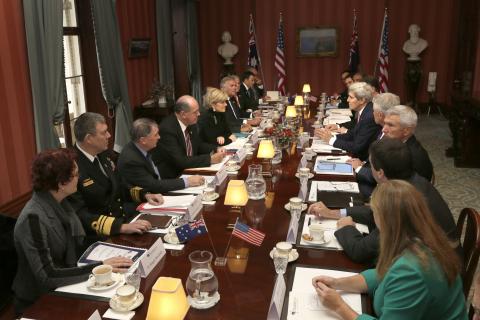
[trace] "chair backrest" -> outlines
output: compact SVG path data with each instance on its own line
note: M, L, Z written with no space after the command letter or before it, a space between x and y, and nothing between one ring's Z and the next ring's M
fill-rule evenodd
M457 234L461 235L465 226L465 231L462 244L464 257L462 277L465 296L467 299L477 266L480 254L480 216L478 212L471 208L464 208L461 212L457 222Z

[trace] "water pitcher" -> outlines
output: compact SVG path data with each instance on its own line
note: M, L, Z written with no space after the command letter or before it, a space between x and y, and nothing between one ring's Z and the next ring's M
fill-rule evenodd
M211 267L212 253L208 251L203 251L197 250L189 254L189 259L191 263L191 269L186 284L186 289L192 306L203 309L214 305L218 300L218 281Z
M248 176L245 182L249 198L249 199L256 200L265 198L266 187L266 183L262 175L262 166L258 164L253 164L248 166L249 172Z

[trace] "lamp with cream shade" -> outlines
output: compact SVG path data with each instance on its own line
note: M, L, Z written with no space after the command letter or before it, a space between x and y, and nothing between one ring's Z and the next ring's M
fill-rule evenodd
M302 106L304 105L304 101L303 96L299 95L298 94L295 98L294 105L297 106Z
M307 83L303 85L302 93L303 91L303 97L305 105L308 105L310 100L310 96L311 90L310 85Z
M248 195L245 183L243 180L230 180L228 184L225 197L224 204L236 207L240 207L245 206L248 201Z
M285 117L287 118L296 118L297 116L296 107L294 105L290 105L289 107L288 105L286 110Z
M268 140L262 140L259 145L257 154L257 158L262 159L263 159L262 164L262 175L267 176L272 176L272 160L275 155L275 149L272 140L266 139Z
M168 277L159 277L153 286L146 319L149 320L183 320L190 307L182 284L181 279Z
M304 84L303 87L302 92L305 93L310 93L311 91L310 85L308 84Z

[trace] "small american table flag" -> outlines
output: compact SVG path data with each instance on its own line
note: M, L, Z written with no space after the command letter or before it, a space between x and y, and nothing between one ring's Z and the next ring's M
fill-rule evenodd
M265 237L265 234L253 228L252 228L245 224L240 222L237 220L234 227L232 235L233 235L248 242L257 246L261 245Z

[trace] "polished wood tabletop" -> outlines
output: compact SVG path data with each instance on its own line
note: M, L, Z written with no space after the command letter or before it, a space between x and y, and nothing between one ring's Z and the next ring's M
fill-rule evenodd
M241 212L223 204L227 180L217 189L221 196L214 205L204 206L202 213L209 232L188 242L182 251L167 250L167 254L154 269L146 279L142 279L141 290L145 297L145 301L136 311L134 319L146 319L151 289L159 276L181 278L184 286L191 267L188 254L196 250L208 250L215 256L223 256L226 252L228 259L226 267L218 267L212 264L213 271L218 279L220 299L217 305L207 310L197 310L191 307L185 319L266 319L276 276L272 259L268 255L277 242L285 240L290 220L290 214L284 207L290 197L297 196L299 189L299 181L295 176L302 151L294 146L284 151L281 165L273 165L273 177L266 178L267 190L266 198L261 200L249 200ZM87 319L97 308L102 316L108 308L108 302L85 298L71 297L60 294L45 294L24 313L25 317L37 319L67 318L72 319ZM352 262L342 251L302 248L298 248L299 258L294 262L290 263L286 275L286 280L291 282L291 270L294 265L311 265L322 268L345 270L358 272L364 270L365 266ZM249 225L267 234L263 243L259 248L233 236L227 249L232 230L227 228L228 224L234 223L237 217ZM148 248L159 237L153 233L143 235L122 235L111 239L116 243ZM259 161L255 157L246 159L237 175L228 178L246 180L248 173L248 165Z

